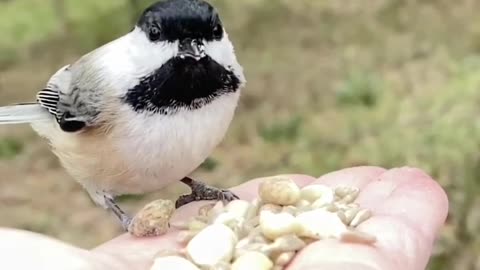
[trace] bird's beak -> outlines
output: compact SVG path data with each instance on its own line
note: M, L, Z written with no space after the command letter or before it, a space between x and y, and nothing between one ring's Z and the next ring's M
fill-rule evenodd
M193 39L187 38L181 41L180 40L178 51L178 56L183 59L188 58L188 57L193 58L197 61L206 56L204 46L202 42L196 39Z

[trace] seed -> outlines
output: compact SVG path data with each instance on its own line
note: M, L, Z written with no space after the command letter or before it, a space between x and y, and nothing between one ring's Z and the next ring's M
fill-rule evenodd
M291 215L295 216L300 211L294 206L285 206L282 208L282 212L291 214Z
M290 252L284 252L279 254L275 259L275 266L285 266L289 264L293 259L296 253L292 251Z
M215 203L212 203L204 205L198 209L198 215L201 216L206 216L204 217L208 216L209 211L215 206Z
M345 225L349 225L348 224L347 218L345 212L341 211L339 211L338 210L337 215L340 219Z
M138 237L157 236L162 235L166 233L169 227L169 221L172 215L175 208L173 201L167 200L157 200L148 204L135 215L130 224L128 230L131 234Z
M357 214L360 210L359 208L352 208L345 210L346 224L350 225L352 221Z
M358 196L358 193L354 194L348 194L339 201L344 204L349 204L354 202Z
M372 244L376 242L376 237L367 233L355 230L349 230L342 232L340 235L340 240L344 242L355 243L368 244Z
M359 189L355 187L342 186L338 186L340 187L335 188L335 195L336 195L341 198L343 198L348 195L352 195L355 197L354 201L356 198L357 195L358 197Z
M259 252L252 251L248 252L247 252L235 260L232 265L232 270L270 270L273 266L273 264L271 260L265 255Z
M203 229L207 226L207 224L196 219L193 219L188 225L188 230L197 232Z
M284 252L296 251L300 250L306 246L306 243L301 239L297 236L293 234L288 235L282 236L276 239L275 239L273 243L269 245L269 250L272 252L277 252L275 253Z
M262 211L260 214L260 225L261 231L263 235L272 240L273 240L283 235L294 233L297 229L295 218L294 216L288 213L280 213L276 214L269 211Z
M294 205L300 198L300 190L296 183L289 178L281 177L273 177L266 180L259 185L259 195L261 199L264 203L270 203L280 205Z
M262 205L260 199L256 198L251 202L251 206L247 213L246 214L245 219L248 220L252 219L253 218L258 216L259 210Z
M226 205L225 210L229 213L231 213L238 218L242 218L242 219L246 218L247 215L252 207L253 207L251 203L247 201L241 200L233 200Z
M185 244L189 242L197 233L198 232L192 231L184 230L186 231L180 231L176 237L177 242L181 244Z
M155 257L163 257L174 256L183 257L184 255L180 250L168 249L163 249L161 250L155 254Z
M357 226L368 219L372 216L372 212L370 210L366 209L363 209L358 212L350 223L350 226L355 227Z
M310 185L305 187L301 189L300 193L301 198L308 201L314 203L312 202L318 201L319 205L322 201L325 204L332 203L334 200L334 192L330 187L322 185L316 184L318 185Z
M278 213L282 212L282 206L268 203L269 204L265 204L260 207L260 211L269 211L273 213Z
M296 218L299 227L297 235L317 239L321 239L333 237L337 237L342 232L346 230L346 226L340 219L336 213L329 212L323 209L316 209L311 211L310 211L299 214Z
M200 231L197 235L191 239L186 248L188 257L196 264L202 266L213 266L218 264L221 262L231 260L237 240L236 236L230 228L223 224L213 224Z
M295 205L296 207L300 209L310 206L310 201L303 199L299 200Z
M184 258L176 256L167 256L165 257L160 257L155 259L153 264L150 270L163 270L167 269L186 270L201 270L191 262Z
M339 211L339 209L337 205L335 204L329 204L325 205L321 208L324 209L327 211L331 212L335 212Z

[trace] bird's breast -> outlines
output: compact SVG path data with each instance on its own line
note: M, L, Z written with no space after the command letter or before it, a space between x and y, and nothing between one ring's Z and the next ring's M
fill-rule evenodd
M221 96L203 107L194 110L182 109L171 115L140 113L128 109L120 111L108 136L118 160L122 166L119 172L123 177L106 177L111 181L103 184L105 190L110 190L114 193L131 193L146 192L156 190L173 181L177 181L191 173L195 169L207 158L223 138L232 120L240 93L229 93Z

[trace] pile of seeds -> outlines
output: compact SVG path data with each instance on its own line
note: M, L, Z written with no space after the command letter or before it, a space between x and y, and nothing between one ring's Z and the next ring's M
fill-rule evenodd
M355 230L357 226L371 216L371 212L355 203L359 190L351 187L338 187L334 189L323 185L311 185L301 189L290 179L283 177L272 177L261 183L258 190L259 198L252 201L236 200L225 205L221 202L207 205L199 209L198 216L183 224L170 224L181 230L178 241L186 246L182 250L162 251L156 259L151 270L171 269L192 270L208 269L213 270L283 270L294 258L297 253L311 242L328 238L334 238L340 241L372 244L377 240L374 236Z

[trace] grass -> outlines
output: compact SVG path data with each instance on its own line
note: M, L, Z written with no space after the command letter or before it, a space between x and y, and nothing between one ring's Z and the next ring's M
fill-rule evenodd
M480 4L474 1L425 0L421 1L374 0L367 5L357 1L274 1L260 0L238 1L215 0L237 49L239 59L245 68L249 82L233 124L224 142L195 175L220 186L230 186L251 177L288 172L296 172L318 175L349 166L368 164L388 167L409 165L422 168L437 179L447 191L451 201L449 218L430 265L430 270L453 269L472 269L480 248L480 214L480 201L476 195L480 190L480 124L476 116L480 114L480 18L475 13ZM91 49L129 30L132 13L124 1L67 1L69 31L61 35L53 12L43 0L16 0L6 4L0 2L0 66L5 68L0 74L0 100L2 104L31 97L55 69ZM92 246L118 233L102 211L94 208L79 186L72 181L65 181L66 176L58 165L45 165L39 161L53 158L44 143L33 136L23 149L1 162L0 174L10 176L8 181L0 180L0 187L18 190L7 201L13 205L2 214L14 216L0 225L33 228L82 246ZM159 194L125 199L133 210ZM173 197L182 190L177 186L164 191L160 196ZM0 138L14 137L26 130L6 131L1 130ZM34 195L55 190L57 198L38 198ZM36 207L21 202L23 197L33 196ZM92 229L90 220L95 220L102 229ZM64 207L57 206L64 195ZM73 215L69 208L77 209ZM56 220L66 220L61 225Z

